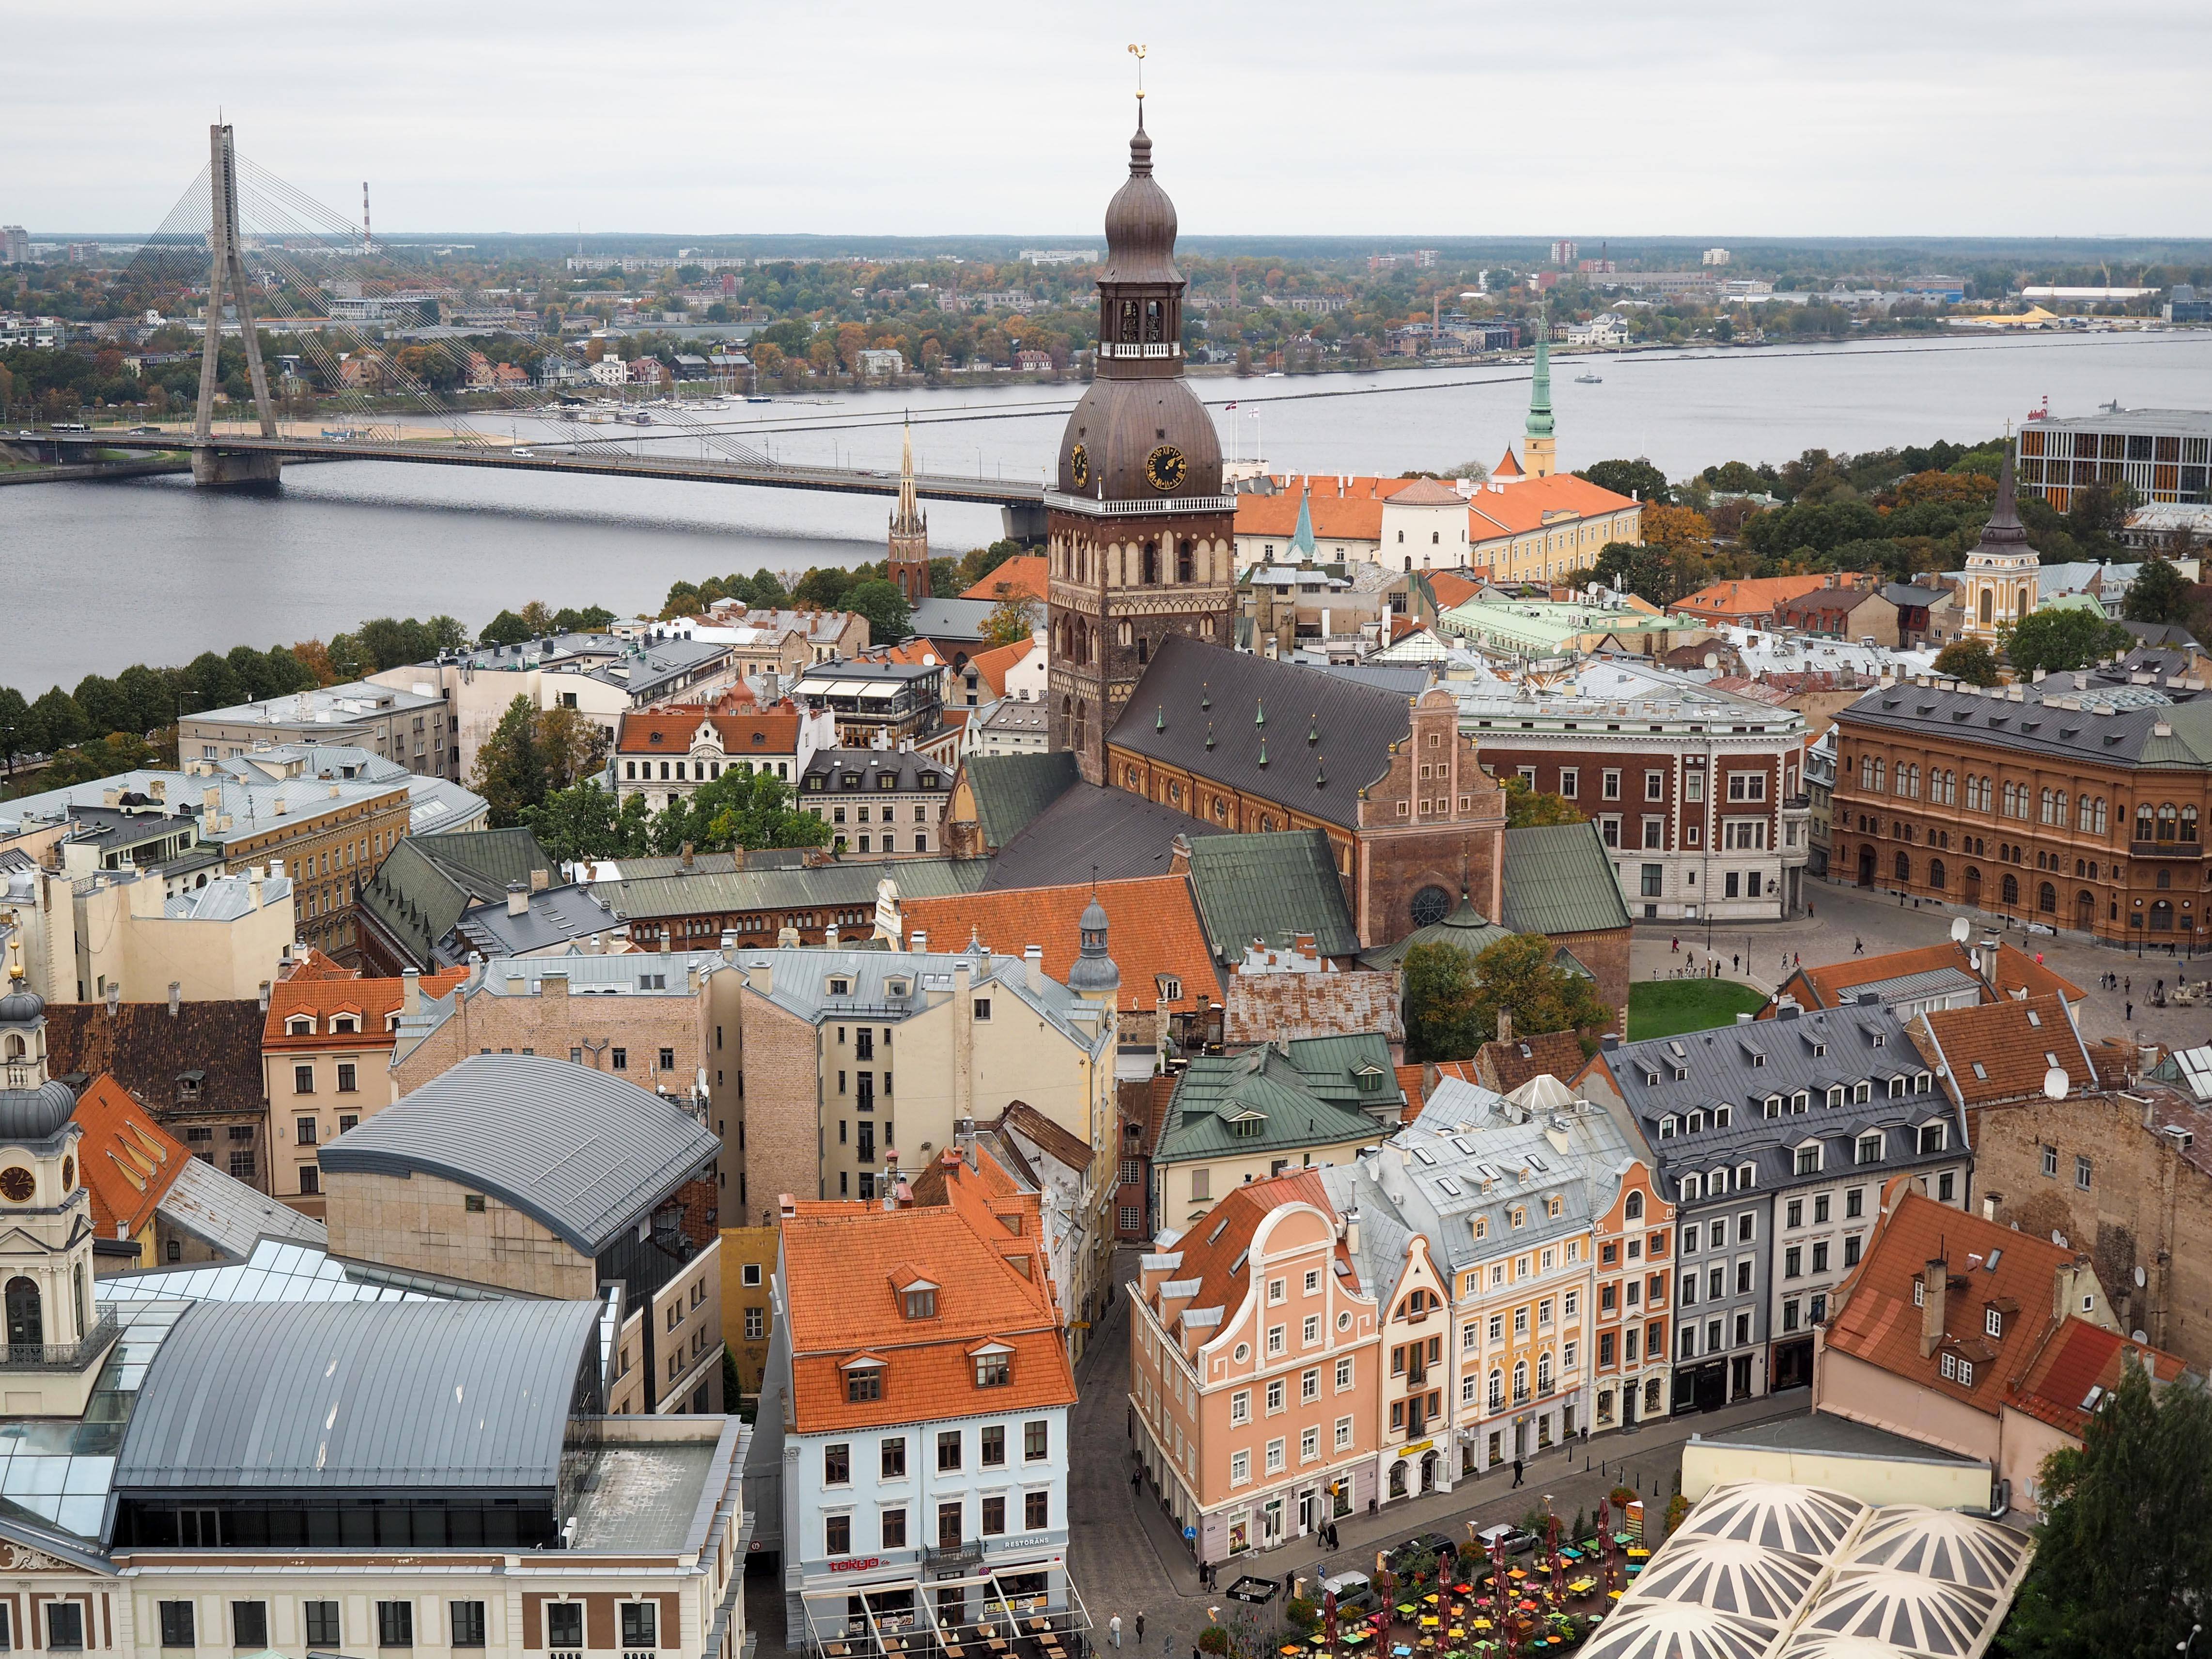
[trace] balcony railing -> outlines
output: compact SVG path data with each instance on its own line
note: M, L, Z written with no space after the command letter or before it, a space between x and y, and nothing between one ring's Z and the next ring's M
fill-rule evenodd
M2197 859L2203 856L2203 843L2199 842L2154 841L2131 841L2129 848L2129 856L2138 859Z
M980 1562L984 1547L982 1540L963 1540L953 1544L941 1543L926 1547L922 1553L925 1565L931 1566L974 1565Z
M115 1340L119 1332L118 1316L112 1310L105 1313L77 1343L62 1345L7 1344L0 1370L13 1371L41 1370L65 1371L82 1369Z

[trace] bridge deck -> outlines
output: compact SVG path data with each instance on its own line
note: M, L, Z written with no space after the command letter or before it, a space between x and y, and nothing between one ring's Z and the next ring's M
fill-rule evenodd
M284 458L324 460L376 460L557 473L714 483L871 495L896 495L900 482L895 471L621 454L617 452L519 455L499 445L404 443L292 437L220 436L205 441L179 434L142 435L102 433L38 433L36 441L66 454L72 448L158 452L208 449L233 453L273 453ZM916 494L926 498L1002 507L1042 507L1046 489L1042 483L917 473Z

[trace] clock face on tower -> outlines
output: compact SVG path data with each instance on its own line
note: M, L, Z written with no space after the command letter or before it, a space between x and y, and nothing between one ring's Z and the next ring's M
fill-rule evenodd
M1182 452L1173 445L1163 444L1148 453L1146 463L1146 477L1155 490L1168 494L1182 485L1187 474L1188 464Z
M1076 443L1070 452L1070 474L1075 488L1079 490L1088 488L1091 476L1087 450L1082 443Z

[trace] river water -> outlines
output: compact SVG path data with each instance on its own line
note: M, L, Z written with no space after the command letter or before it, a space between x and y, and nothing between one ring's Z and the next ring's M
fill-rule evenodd
M204 650L326 636L373 616L453 614L472 627L527 600L656 611L671 582L765 566L780 570L880 558L889 503L792 491L696 483L535 476L365 461L289 466L276 497L194 490L185 478L0 488L0 680L28 694L138 662L183 662ZM1723 459L1781 462L1815 445L1838 452L1990 435L2047 399L2054 416L2089 414L2111 399L2134 407L2212 407L2212 333L2165 332L1653 354L1555 360L1553 393L1562 466L1644 454L1675 477ZM1495 460L1519 436L1528 369L1496 367L1346 376L1194 381L1215 413L1226 453L1262 453L1274 470L1390 473ZM896 468L901 412L911 410L921 470L1041 478L1078 387L1019 385L736 404L714 418L738 439L790 461ZM1000 534L995 509L939 502L928 507L933 547L955 553ZM598 427L589 435L667 446L663 429Z

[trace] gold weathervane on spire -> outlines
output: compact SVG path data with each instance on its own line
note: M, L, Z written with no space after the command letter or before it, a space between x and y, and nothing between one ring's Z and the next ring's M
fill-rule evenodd
M1147 55L1147 46L1141 43L1130 43L1126 49L1137 61L1137 71L1138 83L1136 96L1140 104L1146 96L1142 79L1144 61Z

